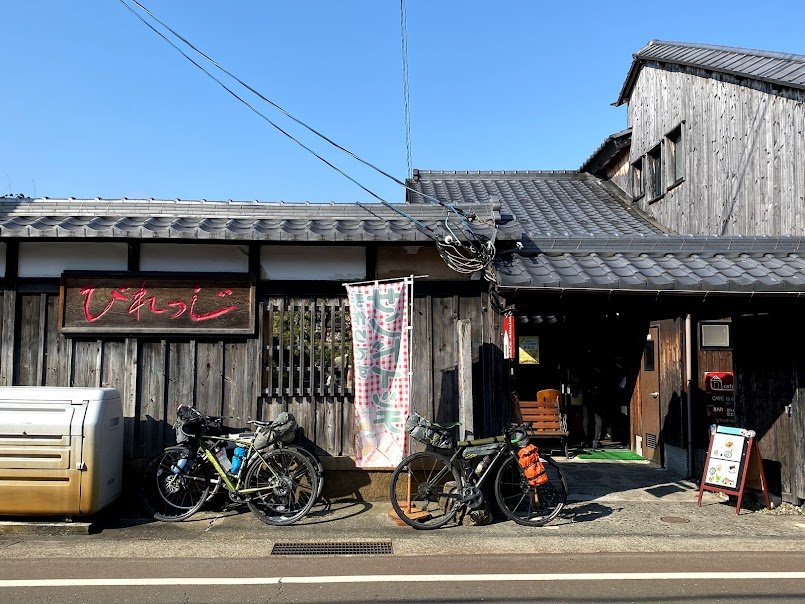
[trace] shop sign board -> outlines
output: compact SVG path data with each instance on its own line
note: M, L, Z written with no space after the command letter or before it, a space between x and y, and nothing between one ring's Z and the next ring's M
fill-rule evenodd
M529 364L536 365L540 364L540 347L539 336L519 336L519 354L518 358L519 364L524 365Z
M734 374L731 372L704 372L704 378L705 394L707 398L707 415L710 420L723 424L734 423L735 419Z
M60 330L65 335L98 334L102 333L134 335L181 334L213 335L220 334L253 334L255 327L255 286L248 274L201 274L192 276L143 273L106 273L102 275L82 273L63 273L60 291Z
M503 319L503 341L504 359L515 359L515 324L514 315L508 312Z
M738 497L736 513L740 512L745 486L757 487L763 492L767 507L769 507L767 487L759 446L755 439L756 435L754 431L732 426L714 425L711 428L711 436L706 459L704 472L701 480L698 501L700 507L703 491L721 492Z

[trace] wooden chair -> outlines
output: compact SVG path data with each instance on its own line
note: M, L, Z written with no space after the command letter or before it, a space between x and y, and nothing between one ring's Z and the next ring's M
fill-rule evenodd
M560 391L556 389L545 389L537 392L536 400L530 401L523 401L515 399L514 411L515 421L530 424L530 436L536 440L558 440L565 455L568 455L568 431L566 414L561 412L560 397Z

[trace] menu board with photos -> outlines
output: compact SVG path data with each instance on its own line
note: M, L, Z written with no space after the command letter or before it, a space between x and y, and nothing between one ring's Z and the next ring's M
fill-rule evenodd
M708 457L704 479L706 483L729 488L736 488L739 484L741 472L744 464L744 455L747 442L746 436L742 434L740 429L723 426L718 426L719 430L726 430L726 432L717 431L713 436L711 449Z
M751 430L729 426L713 425L711 429L711 436L704 471L700 485L698 501L700 507L704 490L738 496L736 514L740 513L745 487L757 484L763 494L767 508L770 507L766 480L759 446L755 439L756 433Z

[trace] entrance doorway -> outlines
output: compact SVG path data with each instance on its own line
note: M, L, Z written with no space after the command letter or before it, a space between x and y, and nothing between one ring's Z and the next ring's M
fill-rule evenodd
M661 464L660 439L661 416L660 411L660 392L659 363L660 357L658 349L659 339L659 326L650 326L644 350L640 374L640 401L641 409L639 430L636 431L636 441L635 446L644 458L658 464Z

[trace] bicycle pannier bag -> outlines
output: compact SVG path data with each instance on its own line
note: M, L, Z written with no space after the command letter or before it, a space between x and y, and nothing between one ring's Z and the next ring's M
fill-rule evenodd
M518 450L518 461L523 470L524 474L530 485L535 486L541 485L548 481L548 476L545 469L544 464L540 461L538 448L534 444L529 444Z
M407 418L405 430L416 440L434 447L447 449L453 447L454 441L451 430L434 425L429 421L418 414L414 412Z
M198 437L201 433L204 427L204 418L191 407L187 405L181 405L177 408L176 419L174 427L176 435L176 440L178 444L186 443L190 440Z
M284 443L289 443L293 441L296 435L297 423L294 416L287 412L281 412L269 425L258 430L254 440L253 446L257 449L261 449L267 446L271 442L280 441Z

